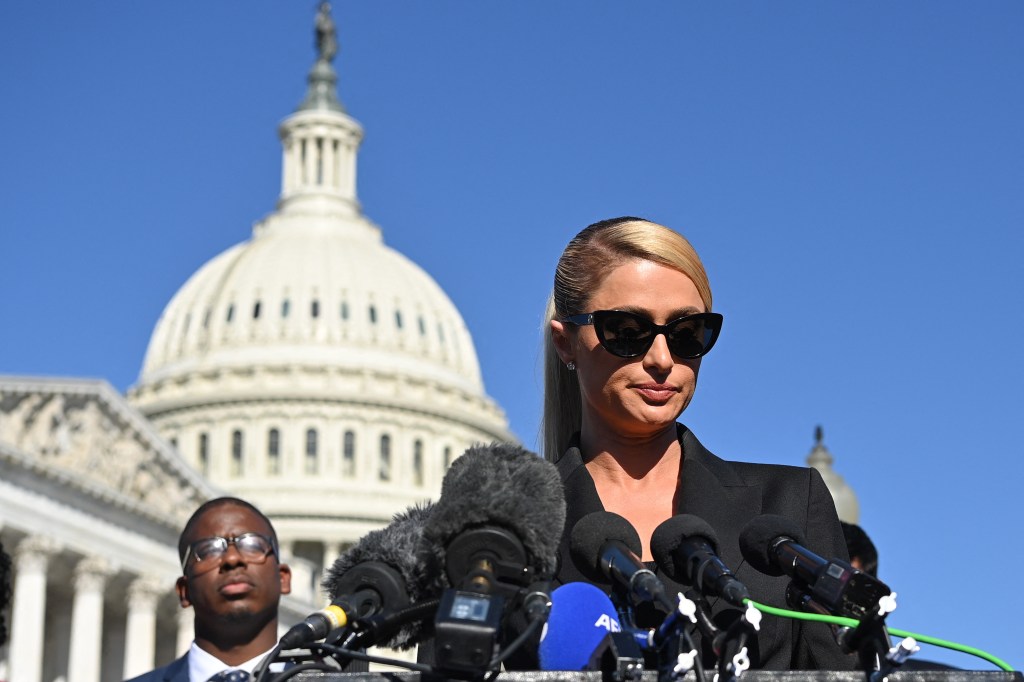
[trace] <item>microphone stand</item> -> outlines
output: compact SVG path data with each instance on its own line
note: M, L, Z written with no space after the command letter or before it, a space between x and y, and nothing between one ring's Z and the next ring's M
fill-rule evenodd
M705 636L717 629L708 615L694 599L694 594L691 589L686 595L678 593L676 606L658 628L650 633L648 647L656 649L659 655L659 682L674 682L680 680L692 669L698 682L705 682L706 678L699 651L687 629L689 625L696 624Z
M741 617L732 623L727 630L718 637L715 648L718 654L719 671L718 680L737 680L751 665L747 643L751 637L755 637L760 628L761 612L748 603Z
M875 608L866 611L867 615L859 621L855 628L832 626L834 636L844 653L857 653L860 668L867 674L870 682L878 682L899 666L913 653L917 650L916 644L911 637L909 643L905 640L895 647L890 647L890 638L885 626L885 619L896 607L896 593L890 593L879 598ZM787 587L787 601L792 607L824 615L835 615L833 612L815 600L794 581Z

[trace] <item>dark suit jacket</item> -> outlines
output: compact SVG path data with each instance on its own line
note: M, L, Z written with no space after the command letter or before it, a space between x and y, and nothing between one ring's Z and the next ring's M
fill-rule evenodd
M684 457L674 504L675 514L694 514L708 522L717 533L721 559L749 589L753 600L770 605L784 607L788 577L768 577L744 562L738 543L739 534L753 517L766 513L783 515L793 520L804 530L808 548L824 557L849 558L831 495L817 471L799 467L732 462L723 460L706 450L686 427L677 425ZM797 669L851 670L856 664L856 657L844 655L835 642L827 625L764 616L751 659L754 667L774 670ZM576 522L591 512L604 510L578 447L570 447L556 464L562 477L567 503L567 519L559 551L560 567L555 584L587 580L574 564L569 554L569 538ZM712 612L717 623L727 623L740 616L739 610L717 599L711 599ZM656 570L671 594L686 589Z
M167 665L133 678L126 682L189 682L189 676L188 655L186 654Z

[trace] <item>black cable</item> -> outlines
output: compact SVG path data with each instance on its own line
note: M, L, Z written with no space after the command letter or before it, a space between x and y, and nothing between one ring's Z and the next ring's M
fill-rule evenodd
M357 629L352 630L346 640L341 644L341 648L363 648L369 644L365 639L377 640L384 634L389 634L395 629L410 622L424 618L435 612L441 600L434 598L421 603L409 606L399 611L370 617L355 622Z
M685 628L681 628L681 634L684 646L695 653L694 664L694 669L697 682L707 682L706 673L703 667L700 650L696 646L693 640Z
M503 650L498 653L490 662L488 666L488 673L483 680L486 682L491 682L500 671L501 663L523 645L537 630L544 622L544 618L539 617L532 620L522 632Z
M279 642L260 662L254 671L254 682L263 682L269 670L270 663L275 660L282 650Z

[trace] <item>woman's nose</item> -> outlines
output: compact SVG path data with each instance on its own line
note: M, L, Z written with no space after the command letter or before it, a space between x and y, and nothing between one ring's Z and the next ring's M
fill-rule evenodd
M671 369L674 363L672 354L668 347L666 337L662 332L655 336L653 343L644 356L644 366L650 369L655 369L663 371L667 371Z

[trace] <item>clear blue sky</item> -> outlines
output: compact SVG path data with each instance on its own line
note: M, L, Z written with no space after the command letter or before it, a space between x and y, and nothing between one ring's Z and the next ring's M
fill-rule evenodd
M919 1L742 3L560 1L480 2L338 2L340 98L367 130L360 158L359 191L366 213L383 227L385 240L428 270L457 303L476 341L487 390L507 411L514 431L534 444L541 398L537 366L541 316L556 258L573 233L594 220L628 213L649 217L685 232L703 256L726 324L719 345L703 364L698 394L683 419L710 449L727 458L801 464L821 423L838 470L860 495L863 524L880 546L882 575L900 594L893 625L979 646L1020 665L1021 513L1024 255L1024 3ZM279 188L280 152L275 125L300 102L311 61L314 2L105 2L99 3L0 2L0 197L0 372L101 377L123 390L135 382L153 325L172 295L199 266L227 247L249 237L251 223L272 210ZM928 657L972 666L975 660L929 647Z

